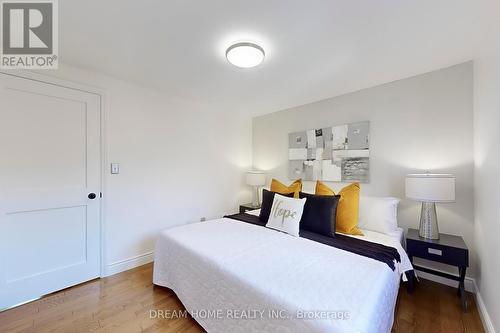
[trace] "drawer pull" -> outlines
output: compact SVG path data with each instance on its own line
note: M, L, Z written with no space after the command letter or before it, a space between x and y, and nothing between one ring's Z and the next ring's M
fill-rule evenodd
M434 249L432 248L428 248L428 253L440 256L442 256L442 250Z

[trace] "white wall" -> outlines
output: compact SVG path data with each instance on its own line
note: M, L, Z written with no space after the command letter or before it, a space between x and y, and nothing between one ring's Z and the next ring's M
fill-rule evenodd
M500 276L499 242L500 238L500 46L496 35L495 42L484 45L491 45L493 49L486 49L482 55L476 59L474 67L474 99L475 121L474 125L475 141L475 191L476 195L475 236L479 258L477 279L478 291L478 304L486 308L490 316L485 321L489 332L500 332L500 290L498 283ZM500 23L497 23L497 28L491 31L499 31ZM500 9L499 5L496 14Z
M287 132L361 120L371 120L372 148L372 182L362 186L364 194L404 196L403 177L408 172L430 170L455 173L457 177L457 203L438 207L441 231L463 235L472 251L472 272L476 271L481 306L489 313L487 324L490 329L500 330L500 290L496 285L500 271L500 262L497 255L497 240L500 235L500 148L500 50L493 48L499 44L492 40L492 47L474 60L474 129L475 187L473 192L472 176L470 63L341 96L257 118L253 122L254 167L270 171L276 177L286 179ZM101 88L106 92L106 167L111 161L121 163L121 175L105 174L105 263L110 273L126 268L127 260L139 256L148 259L158 230L172 225L196 221L202 216L214 217L236 209L238 203L249 199L249 193L243 182L242 172L250 167L252 159L250 120L241 114L166 96L161 93L95 73L65 66L56 72L41 72L60 78ZM417 227L419 212L418 204L406 200L401 203L400 223L405 226ZM471 195L475 191L475 224L472 223L474 209ZM330 184L339 189L342 184Z
M162 93L150 90L106 76L62 65L57 72L41 72L60 78L101 88L105 91L105 105L106 118L104 135L106 140L106 161L104 197L105 249L105 266L108 274L129 268L131 264L144 262L150 259L158 231L170 226L198 221L203 217L212 218L236 211L239 203L249 200L250 194L244 183L243 172L251 167L251 121L249 116L244 116L233 110L219 110L215 106L203 105L166 96ZM111 176L109 169L110 162L120 163L120 174Z
M471 266L467 276L474 276L476 257L474 248L473 151L473 86L472 63L468 62L448 68L321 101L254 118L253 123L253 163L255 168L269 171L271 175L285 181L288 177L288 133L308 129L367 120L371 121L370 184L362 184L362 194L368 195L404 197L404 178L407 173L428 171L456 174L456 203L437 205L440 231L463 236L471 251ZM408 200L402 200L398 218L400 226L418 228L421 204ZM306 182L305 189L314 190L314 182ZM345 184L329 183L335 189L339 189Z

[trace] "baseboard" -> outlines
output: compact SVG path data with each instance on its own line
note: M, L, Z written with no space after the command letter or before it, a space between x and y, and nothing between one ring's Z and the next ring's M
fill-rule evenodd
M425 279L452 287L458 287L458 282L456 281L445 278L424 272L417 270L416 271L417 276ZM470 292L472 293L476 293L476 287L474 279L469 277L465 277L465 290Z
M110 264L105 268L104 276L110 276L130 269L149 263L153 261L154 256L153 252L149 252L134 257L119 261Z
M495 329L492 322L490 317L478 288L476 287L476 302L478 307L478 311L479 313L486 333L495 333Z

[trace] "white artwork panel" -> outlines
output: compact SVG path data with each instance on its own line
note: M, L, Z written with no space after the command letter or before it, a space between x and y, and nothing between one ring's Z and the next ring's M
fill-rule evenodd
M369 151L368 149L366 150L334 150L332 151L332 155L334 159L348 158L361 157L369 157Z
M339 166L335 164L333 164L332 160L322 160L322 175L321 179L325 181L341 181L341 177L342 173L341 170L341 166Z
M292 160L294 161L289 161L289 173L288 175L289 179L293 180L300 179L305 179L305 172L303 162L305 161L299 160Z
M307 149L305 148L290 148L289 151L289 160L306 160L307 158Z
M314 130L308 130L307 133L307 148L316 148L316 131Z
M316 154L315 159L320 160L324 159L323 158L323 150L325 149L321 148L317 148L316 150Z
M342 149L346 149L348 133L348 125L340 125L342 126L338 126L332 127L332 148L337 150Z

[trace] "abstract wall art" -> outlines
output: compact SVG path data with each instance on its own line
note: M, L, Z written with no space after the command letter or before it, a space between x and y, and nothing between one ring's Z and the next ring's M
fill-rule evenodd
M348 182L356 181L365 183L369 182L369 129L370 125L369 121L355 123L296 132L289 134L289 179L297 179Z

